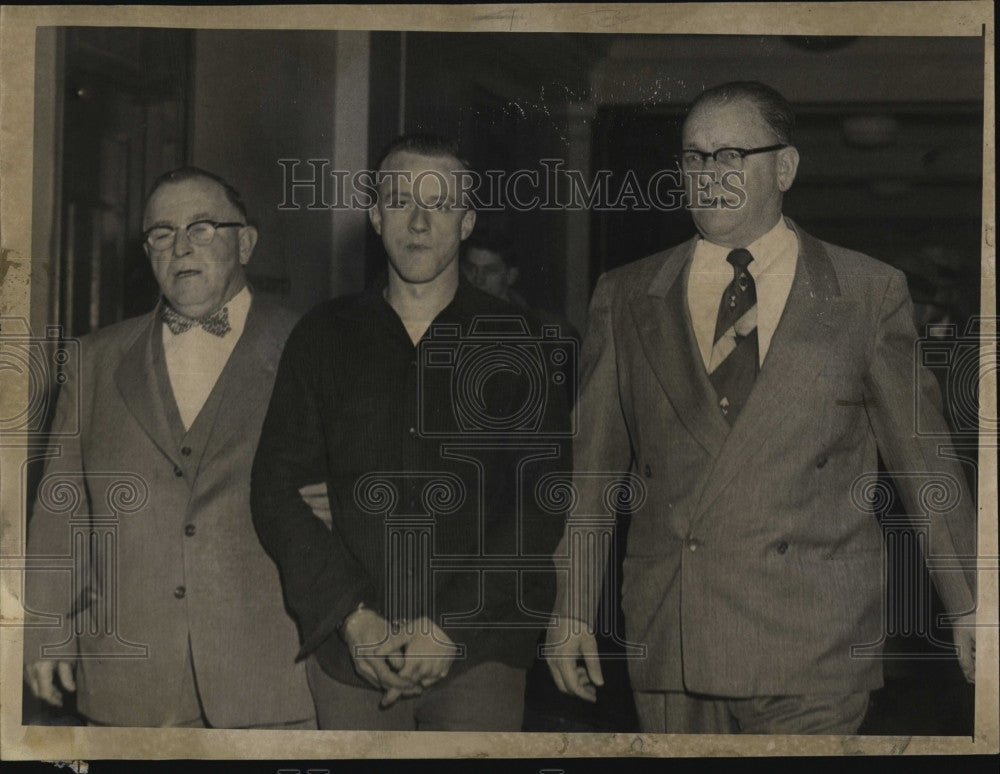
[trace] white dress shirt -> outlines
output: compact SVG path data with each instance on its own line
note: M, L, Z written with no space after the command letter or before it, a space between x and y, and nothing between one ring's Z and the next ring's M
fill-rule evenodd
M225 304L231 329L225 336L220 337L205 331L201 326L196 324L183 333L173 334L166 324L162 324L162 332L165 361L171 387L185 430L189 429L199 414L229 359L244 328L251 301L250 290L245 287Z
M794 277L798 251L798 238L782 218L771 230L746 248L754 258L748 269L755 282L757 298L757 325L759 362L762 366L772 338L785 306ZM732 250L702 239L696 244L688 280L687 301L699 349L706 368L710 365L719 308L723 293L734 277L733 266L725 259Z

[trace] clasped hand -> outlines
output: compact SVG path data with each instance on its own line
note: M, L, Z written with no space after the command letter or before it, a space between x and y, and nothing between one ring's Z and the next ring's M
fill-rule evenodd
M446 676L458 652L457 646L434 622L425 617L412 621L389 622L376 612L361 607L347 618L343 627L343 637L350 650L355 670L365 680L383 692L381 706L390 706L401 697L416 696Z

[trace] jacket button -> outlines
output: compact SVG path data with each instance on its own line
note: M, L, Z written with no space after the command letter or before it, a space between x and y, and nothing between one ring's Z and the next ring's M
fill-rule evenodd
M196 528L194 524L187 524L184 529L184 534L190 537L196 534Z
M417 432L415 427L410 427L408 431L409 434L411 438L416 438L417 436Z
M181 454L184 456L190 456L192 452L192 451L191 447L187 446L185 446L181 448Z
M176 467L175 466L174 471L175 476L180 477L184 476L183 475L183 471L180 467Z
M701 547L702 543L698 540L693 538L688 541L688 548L690 552L695 552Z
M784 541L780 541L776 548L777 552L782 555L786 553L788 549L788 544Z
M828 462L828 457L824 456L817 461L816 466L819 469L823 468Z
M651 477L652 473L651 468L648 464L646 465L645 465L643 469L643 473L646 478Z
M183 599L186 594L186 588L183 586L179 586L175 588L174 593L175 598L179 599Z

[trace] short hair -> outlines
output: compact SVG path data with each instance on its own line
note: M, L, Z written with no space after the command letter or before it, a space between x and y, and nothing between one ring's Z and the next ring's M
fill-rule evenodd
M184 182L190 180L202 179L211 181L218 184L223 190L227 200L237 209L243 219L247 221L247 210L240 193L230 184L221 177L211 172L195 166L183 166L160 175L153 183L145 200L144 209L148 206L149 202L157 190L167 184Z
M489 251L499 255L506 265L510 268L517 267L519 262L517 252L514 248L512 240L504 233L484 229L474 231L463 243L464 257L468 258L468 249L477 249Z
M795 114L789 102L775 89L765 84L754 81L735 81L717 85L702 92L693 102L688 111L688 116L698 107L707 103L728 103L743 99L755 104L765 122L781 143L792 144L795 127Z
M471 165L461 152L457 141L438 135L430 133L415 132L402 135L398 137L386 146L379 158L374 170L380 170L387 159L396 153L407 152L430 157L451 157L457 160L465 169L471 169Z

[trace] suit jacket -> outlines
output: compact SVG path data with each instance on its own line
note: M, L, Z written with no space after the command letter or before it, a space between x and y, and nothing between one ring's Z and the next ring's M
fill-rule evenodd
M60 615L61 626L25 630L25 660L31 663L41 652L71 658L78 653L78 707L88 718L105 724L157 726L184 719L170 717L191 654L203 711L212 726L234 727L302 720L314 715L302 665L295 665L296 628L284 609L277 570L261 547L252 526L249 499L251 465L283 345L296 317L255 295L242 334L199 417L185 435L166 386L158 311L108 327L81 340L81 370L71 373L58 398L54 430L70 426L78 412L82 432L52 448L29 529L29 555L77 556L72 586L69 572L28 572L27 602L35 612Z
M959 494L930 514L928 553L936 557L974 557L975 511L958 465L937 456L937 439L917 436L916 426L945 434L937 382L925 368L914 369L915 339L911 305L902 273L864 255L818 241L796 228L800 246L794 281L781 319L748 402L731 429L721 414L697 345L687 307L685 283L696 240L603 275L593 295L584 353L573 462L577 471L635 471L645 484L645 502L634 512L629 534L621 588L628 640L647 647L647 656L629 662L633 689L677 690L732 697L867 690L882 684L878 658L851 658L851 645L878 645L883 637L883 538L864 489L876 471L880 451L910 514L925 514L928 499L919 491L934 475ZM951 614L972 611L971 572L935 572L937 589ZM605 512L591 478L578 474L579 514ZM571 592L561 583L556 610L570 610Z

